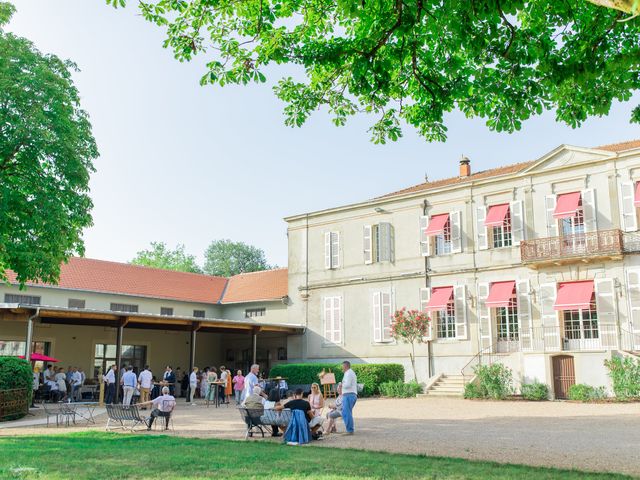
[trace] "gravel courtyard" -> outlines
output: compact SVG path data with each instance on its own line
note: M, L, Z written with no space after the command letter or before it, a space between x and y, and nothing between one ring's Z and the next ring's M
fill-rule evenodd
M356 436L333 434L314 444L321 446L363 449L455 457L513 463L627 473L640 476L640 404L581 404L565 402L508 402L472 401L455 398L433 398L408 399L360 399L355 408ZM175 416L175 435L240 439L244 437L243 425L234 407L207 408L202 405L192 406L180 401ZM0 435L60 433L87 429L29 426L17 428L0 428ZM106 420L105 415L100 415L97 428L102 428ZM253 441L276 441L268 438Z

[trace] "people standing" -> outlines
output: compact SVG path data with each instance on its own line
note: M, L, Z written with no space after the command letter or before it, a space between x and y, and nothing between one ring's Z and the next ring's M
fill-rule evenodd
M219 397L220 403L228 403L228 399L226 397L227 380L230 373L227 371L225 366L220 366L220 375L219 379L221 383L218 390Z
M233 377L232 382L234 386L234 391L236 404L239 405L242 400L242 395L244 388L244 384L245 378L242 374L242 370L237 370L236 376Z
M190 381L189 400L192 406L195 406L196 404L194 401L194 397L195 393L198 383L198 376L197 378L198 367L193 367L193 370L190 375Z
M211 387L209 383L209 372L211 371L209 367L205 367L204 371L202 372L200 382L199 381L200 389L200 398L207 398L209 391Z
M343 361L342 366L344 374L342 382L342 415L346 430L347 435L354 435L354 423L352 411L357 401L357 377L355 373L351 368L351 365L349 361Z
M67 390L66 375L63 368L60 367L54 378L56 383L57 383L58 389L60 393L60 400L64 400L67 395Z
M80 389L82 386L82 377L80 373L77 368L78 367L73 367L70 381L71 385L72 393L72 397L73 401L80 401Z
M230 370L227 370L227 372L226 383L224 387L225 399L225 403L229 405L231 395L233 394L232 374Z
M179 366L175 370L176 379L175 390L175 396L176 398L181 396L182 384L183 379L185 375L185 371L184 373Z
M258 376L259 368L259 364L253 364L250 369L250 371L245 378L244 387L241 400L242 402L252 393L255 386L258 386L259 382Z
M103 377L104 381L106 384L106 388L105 403L110 404L114 403L115 399L116 389L116 379L115 374L117 367L116 365L112 365L107 373Z
M133 368L130 364L126 369L125 374L121 377L121 382L123 390L123 398L122 405L130 405L135 390L137 385L137 375L133 372Z
M148 402L150 398L150 393L152 385L152 381L153 377L152 373L149 369L149 365L145 365L144 370L140 373L138 377L138 381L140 392L141 397L140 401L142 405ZM144 410L146 410L146 406L140 407Z
M165 373L164 371L163 379L168 385L170 393L173 397L175 387L176 377L170 365L169 364L166 368Z
M32 391L31 406L32 408L36 408L34 401L35 399L36 394L40 386L40 375L39 368L36 366L33 371Z

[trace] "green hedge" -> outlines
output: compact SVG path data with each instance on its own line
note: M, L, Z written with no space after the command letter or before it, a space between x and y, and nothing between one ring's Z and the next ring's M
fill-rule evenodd
M318 375L323 369L328 373L329 370L335 374L337 383L341 381L343 376L342 368L340 363L307 363L303 364L283 364L274 366L268 375L273 378L277 376L286 377L289 385L320 383ZM404 367L399 364L352 364L352 368L357 376L358 383L364 384L362 395L367 396L378 394L380 384L384 382L395 381L404 381Z
M548 400L549 394L549 388L546 384L535 381L535 382L528 384L521 384L521 391L522 397L526 400L535 401L539 401Z
M416 395L423 392L422 386L414 380L406 383L402 381L385 382L380 384L379 389L382 396L386 397L409 398L416 397Z
M26 389L29 404L31 401L32 390L33 384L33 375L30 363L25 360L16 357L0 356L0 390L5 390L22 388ZM23 417L22 414L17 416L7 417L1 420L12 420Z
M573 384L569 389L568 393L568 397L570 400L586 402L595 401L603 399L607 397L606 391L604 386L596 387L584 384Z
M495 363L490 365L480 365L474 368L474 372L476 375L476 380L472 383L465 384L464 398L481 398L504 399L514 394L512 374L511 369L500 363Z
M605 360L605 365L609 371L609 375L612 381L613 390L616 397L620 399L640 398L640 360L635 360L629 357L622 358L615 357L610 360Z

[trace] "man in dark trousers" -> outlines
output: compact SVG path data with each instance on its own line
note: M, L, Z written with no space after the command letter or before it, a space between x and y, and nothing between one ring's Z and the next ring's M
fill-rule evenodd
M173 396L175 387L176 377L170 365L168 365L164 373L163 380L168 383L168 386L170 391L170 395Z
M117 367L116 365L112 365L109 370L104 376L104 380L106 384L106 388L105 401L106 404L111 404L115 401L116 389L116 379L115 374Z

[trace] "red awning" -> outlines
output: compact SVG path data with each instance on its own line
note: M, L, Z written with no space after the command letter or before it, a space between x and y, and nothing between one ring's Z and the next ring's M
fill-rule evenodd
M37 353L32 353L31 356L30 360L33 361L39 361L55 363L59 361L58 359L41 354ZM24 357L26 356L22 355L18 357L21 358L26 358Z
M637 182L635 187L634 204L636 207L640 207L640 181L638 182Z
M433 288L430 300L425 310L444 310L447 306L452 297L453 293L453 286L449 286L445 287Z
M590 281L567 282L559 283L556 301L554 307L555 310L566 310L589 309L594 290L594 283L591 279Z
M513 296L515 285L515 281L505 281L503 282L495 282L491 284L489 295L485 303L489 308L502 307L508 307Z
M509 205L507 202L506 204L494 205L489 208L484 224L488 227L500 226L503 225L506 216L509 210Z
M442 234L444 232L445 226L449 218L449 213L445 214L435 215L430 218L428 226L425 231L425 234L429 236L433 236Z
M559 219L573 217L578 209L581 197L581 192L572 192L574 193L563 194L558 196L556 206L552 217Z

